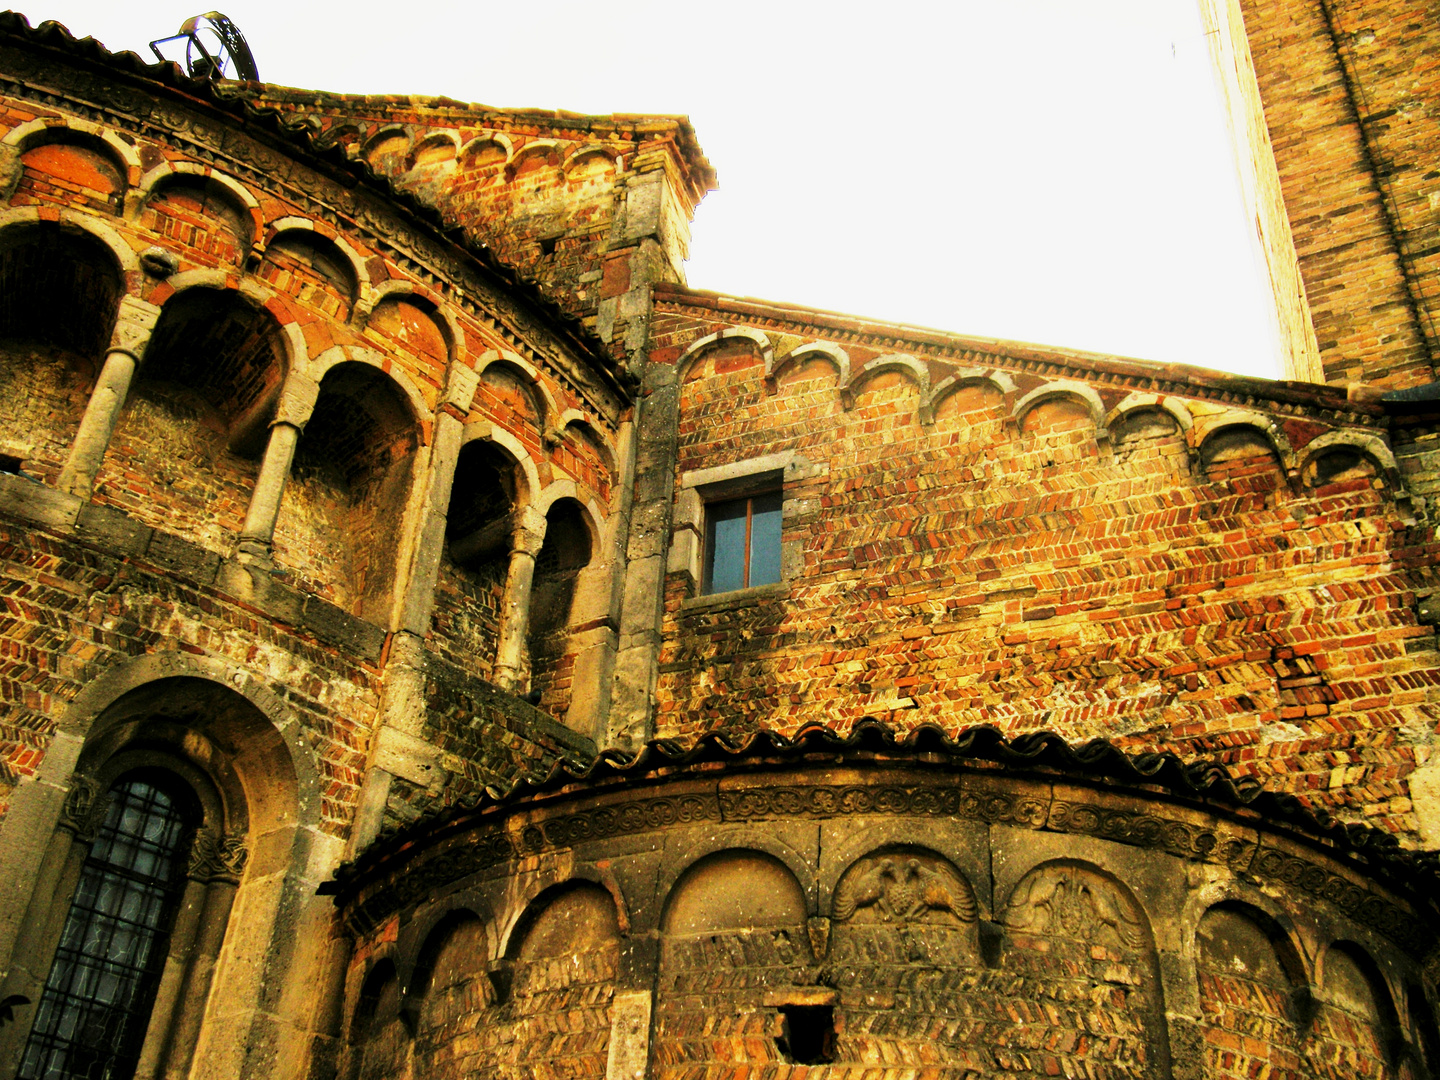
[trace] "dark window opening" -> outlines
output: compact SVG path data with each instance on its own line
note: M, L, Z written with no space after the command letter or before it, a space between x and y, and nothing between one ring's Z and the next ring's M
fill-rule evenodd
M706 509L705 566L704 593L716 593L777 583L781 580L781 522L782 492L771 492L710 503Z
M16 475L20 475L22 471L23 458L11 455L0 454L0 473Z
M834 1009L832 1005L781 1005L782 1033L776 1043L786 1061L796 1064L823 1064L835 1061Z
M181 890L195 817L175 796L146 777L125 777L111 789L108 811L83 867L17 1074L20 1080L129 1080L138 1062Z

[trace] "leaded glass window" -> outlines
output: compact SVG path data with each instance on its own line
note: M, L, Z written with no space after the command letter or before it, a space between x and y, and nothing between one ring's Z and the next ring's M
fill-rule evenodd
M109 807L83 868L20 1065L18 1080L129 1080L138 1062L180 892L184 884L185 859L195 824L176 794L159 786L152 777L123 777L111 790Z

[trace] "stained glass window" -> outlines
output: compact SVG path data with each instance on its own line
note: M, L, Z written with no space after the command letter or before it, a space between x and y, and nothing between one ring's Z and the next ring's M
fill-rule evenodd
M20 1065L18 1080L128 1080L136 1068L165 954L177 901L184 882L185 858L193 831L193 820L175 797L150 780L133 777L122 778L111 790L108 810L83 868Z

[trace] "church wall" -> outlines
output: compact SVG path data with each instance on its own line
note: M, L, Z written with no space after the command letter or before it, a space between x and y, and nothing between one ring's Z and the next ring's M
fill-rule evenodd
M1243 16L1326 380L1367 382L1394 388L1431 383L1437 344L1435 320L1440 311L1440 261L1429 238L1436 224L1431 165L1440 146L1440 126L1434 114L1440 86L1428 61L1432 16L1425 4L1371 0L1286 0L1277 4L1242 0Z
M1411 502L1387 450L1319 452L1347 429L1362 443L1374 431L1366 414L1250 398L1241 409L1201 382L1166 388L1163 407L1139 397L1142 377L1093 380L1093 402L1027 363L972 353L948 362L899 341L763 319L764 345L742 335L685 353L720 327L693 307L662 300L653 361L681 363L672 536L654 720L658 735L689 737L711 730L796 730L811 722L844 729L867 715L907 728L933 723L950 732L989 723L1011 733L1046 728L1075 741L1103 737L1133 749L1163 749L1218 762L1327 809L1413 837L1421 830L1405 779L1429 758L1429 720L1437 695L1435 638L1417 608L1437 554L1423 498ZM683 477L774 456L796 455L783 480L782 584L745 593L700 596L698 502ZM815 340L846 355L848 387L833 356L800 347ZM953 391L937 399L933 389L963 364ZM918 363L885 359L913 351Z
M444 1000L449 1050L433 1056L423 1022L413 1035L414 1077L450 1077L502 1062L528 1030L550 1033L528 1060L535 1070L573 1067L580 1044L663 1077L805 1074L820 1079L872 1069L1019 1077L1067 1075L1224 1080L1267 1066L1305 1076L1419 1076L1425 1065L1427 1006L1412 1014L1393 989L1416 979L1405 915L1391 908L1387 932L1355 921L1358 911L1381 912L1379 894L1340 896L1347 872L1248 825L1082 786L1041 783L929 761L930 775L851 747L844 766L747 769L732 751L724 768L671 769L665 781L637 777L622 790L526 800L451 819L345 884L342 916L357 936L346 1009L360 1019L358 991L376 971L397 970L414 995L391 1008L427 1016L427 943L453 919L479 923L451 978L466 990ZM568 887L617 909L614 929L593 932L568 969L540 985L526 959L532 906ZM602 971L604 988L576 996L604 942L617 949ZM1305 900L1270 887L1277 874L1311 883ZM536 1016L542 987L553 1013Z

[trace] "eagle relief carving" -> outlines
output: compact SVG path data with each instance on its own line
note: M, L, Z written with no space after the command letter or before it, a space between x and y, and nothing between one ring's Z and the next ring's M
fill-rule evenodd
M852 866L836 886L832 910L834 921L841 922L849 920L903 923L920 922L975 922L978 915L974 894L969 884L952 865L939 856L919 853L892 852L867 856Z
M1133 904L1115 883L1090 869L1066 864L1050 864L1031 872L1017 886L1004 913L1004 923L1009 928L1034 933L1082 939L1090 942L1136 950L1148 948L1149 933Z

